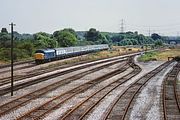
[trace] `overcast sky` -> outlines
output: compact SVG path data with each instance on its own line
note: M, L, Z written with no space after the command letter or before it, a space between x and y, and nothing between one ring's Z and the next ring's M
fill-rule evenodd
M128 30L136 31L136 29L140 33L148 34L149 28L151 33L154 32L167 35L177 35L180 30L180 0L0 0L0 28L6 27L10 30L9 23L13 21L16 25L15 30L21 33L35 33L41 31L52 33L56 30L59 30L65 28L72 28L76 30L87 30L92 27L93 27L100 31L119 32L121 24L121 19L124 19L124 23L125 31L130 31Z

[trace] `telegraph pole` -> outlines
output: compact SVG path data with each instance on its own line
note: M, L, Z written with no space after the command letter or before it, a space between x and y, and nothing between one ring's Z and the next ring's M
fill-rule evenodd
M150 38L151 35L151 31L149 26L149 28L148 33Z
M12 21L12 23L8 25L12 26L11 27L11 96L13 96L13 86L14 88L13 83L14 80L13 79L13 47L14 47L13 43L14 45L13 40L13 26L15 26L15 23L14 25Z
M125 32L124 31L124 20L122 18L121 23L121 33Z

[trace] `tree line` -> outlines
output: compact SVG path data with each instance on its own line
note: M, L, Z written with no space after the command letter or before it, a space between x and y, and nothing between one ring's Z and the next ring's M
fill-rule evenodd
M88 45L99 44L120 45L136 45L153 44L157 42L159 43L157 44L161 44L162 38L157 34L152 34L150 38L141 34L138 34L138 32L115 33L104 32L100 32L94 28L91 28L87 31L81 31L76 32L74 29L70 28L64 28L66 29L54 31L53 34L51 34L43 32L39 32L32 35L30 34L19 34L18 32L14 32L14 56L13 56L15 60L28 59L33 57L35 50L40 49L50 48L65 47L75 46ZM8 32L6 28L2 28L0 34L0 60L9 61L10 59L10 49L11 45L10 42L11 36Z

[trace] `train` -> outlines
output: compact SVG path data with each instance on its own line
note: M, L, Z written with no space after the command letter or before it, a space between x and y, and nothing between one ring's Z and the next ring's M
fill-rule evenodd
M99 51L103 50L107 50L109 49L109 45L107 44L101 44L99 45L90 45L84 46L68 47L55 48L49 49L51 48L47 49L40 49L35 51L35 56L34 54L35 59L35 63L37 64L41 64L46 62L62 59L72 57L78 56L90 53Z

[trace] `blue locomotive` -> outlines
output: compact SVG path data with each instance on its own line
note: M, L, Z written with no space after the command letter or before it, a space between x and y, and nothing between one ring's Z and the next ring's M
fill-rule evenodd
M108 44L103 44L99 45L89 45L85 46L69 47L58 48L50 49L41 49L36 51L35 54L35 60L36 64L38 64L46 62L55 60L60 59L76 56L77 56L89 53L98 51L102 50L106 50L110 48L109 47Z

